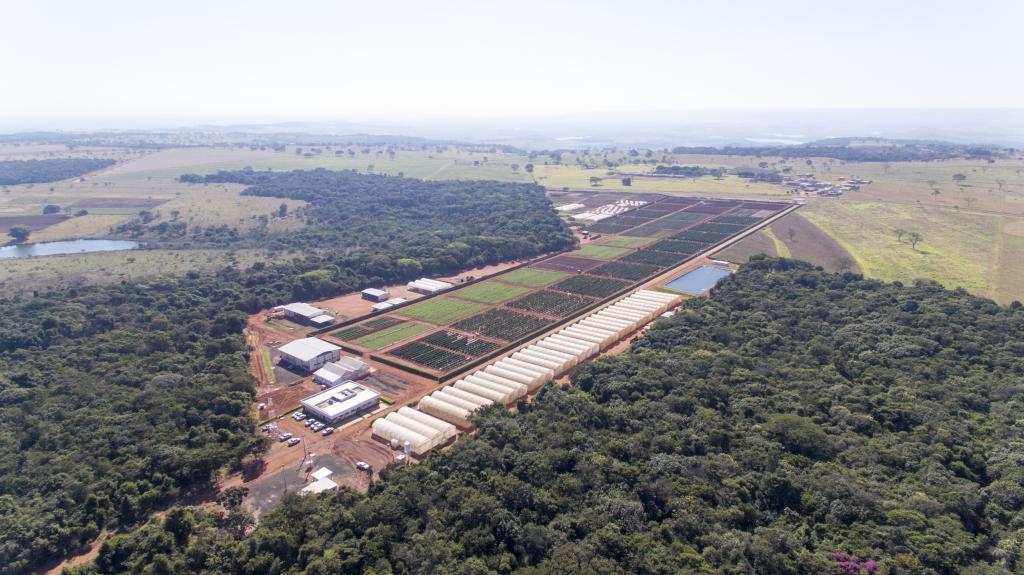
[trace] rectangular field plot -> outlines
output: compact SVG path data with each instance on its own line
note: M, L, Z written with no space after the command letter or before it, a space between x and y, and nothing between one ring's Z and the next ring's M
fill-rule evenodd
M452 327L464 331L506 341L515 341L548 325L549 321L544 319L503 309L492 309L480 314L467 318L456 323Z
M610 246L591 244L571 253L576 256L589 257L604 260L610 260L623 255L629 251L629 249Z
M417 341L473 357L480 357L497 349L499 345L495 343L475 337L451 331L439 331L421 338Z
M655 225L659 223L657 220L646 225L631 229L628 234L631 236L649 238L667 237L678 230L675 228L666 228Z
M457 290L452 295L462 298L484 303L497 304L514 298L529 292L531 288L510 285L493 281L488 281Z
M639 280L650 276L657 272L660 268L652 265L617 262L609 262L589 272L589 274L629 280Z
M597 233L620 233L628 229L633 226L611 224L600 222L587 228L589 231Z
M620 259L621 262L646 264L653 265L664 268L671 267L687 259L690 255L655 251L645 249L627 255Z
M710 244L715 243L725 238L725 235L716 233L709 233L692 230L685 230L670 237L676 240L690 241L705 244Z
M602 223L613 225L629 226L630 227L644 224L652 218L636 217L631 213L628 215L621 215L610 218L601 222Z
M402 316L425 321L440 325L445 325L486 309L484 305L442 296L403 309L398 312Z
M613 279L583 275L578 275L567 279L552 286L551 289L559 290L576 294L598 297L605 297L622 290L629 286L630 282Z
M706 214L702 214L690 212L678 212L662 219L651 222L649 226L657 228L669 228L682 229L706 217Z
M685 209L686 211L707 214L721 214L740 204L737 203L719 202L703 202L703 203L691 206Z
M385 316L368 321L359 325L351 326L334 332L329 335L342 340L350 341L404 322L403 320L389 316Z
M661 207L661 202L658 205L641 209L630 213L630 216L651 219L663 216L677 210L679 208L672 206L667 206Z
M350 340L353 343L367 348L373 350L379 350L398 342L423 333L432 329L428 326L409 322L402 322L383 329L365 336Z
M532 268L567 273L581 273L600 265L605 262L602 260L570 255L559 255L533 265Z
M684 254L692 254L697 252L704 248L705 244L694 242L675 240L662 240L652 245L647 249L651 250Z
M612 236L600 239L600 240L594 243L597 245L604 245L625 248L639 248L645 246L656 240L649 238L627 236Z
M723 237L737 233L742 230L744 226L740 226L721 223L702 223L691 229L694 231L708 233L715 233L724 234Z
M505 304L510 307L556 317L564 317L581 308L594 303L594 299L582 296L543 290Z
M732 214L728 215L717 216L708 223L719 223L735 225L746 227L757 223L762 220L760 218L751 216L733 215Z
M468 362L472 358L418 342L412 342L392 350L387 354L439 371L448 371Z
M534 287L542 287L548 285L566 277L566 273L550 271L534 268L520 268L513 271L500 275L497 279L498 281L511 283Z

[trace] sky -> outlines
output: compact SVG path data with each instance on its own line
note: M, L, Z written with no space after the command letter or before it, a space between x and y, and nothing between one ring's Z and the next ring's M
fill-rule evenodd
M787 110L811 108L1024 108L1024 74L1020 74L1019 28L1024 19L1024 2L1017 0L964 2L897 0L569 1L272 1L178 0L168 2L89 0L0 0L0 127L28 129L165 126L199 123L272 122L291 120L376 120L505 118L573 113L679 110Z

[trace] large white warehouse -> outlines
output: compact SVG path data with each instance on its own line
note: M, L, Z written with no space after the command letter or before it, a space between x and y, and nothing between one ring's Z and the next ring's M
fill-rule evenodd
M281 361L309 372L313 372L330 362L339 361L341 348L338 346L317 338L304 338L291 341L277 349L281 355Z

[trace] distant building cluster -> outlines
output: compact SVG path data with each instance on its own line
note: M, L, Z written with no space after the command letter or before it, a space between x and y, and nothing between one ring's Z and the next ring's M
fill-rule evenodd
M870 184L872 181L853 177L849 178L839 177L836 183L818 181L812 173L802 173L795 176L784 179L783 183L790 188L791 193L806 196L829 197L838 197L846 193L859 191L860 186Z

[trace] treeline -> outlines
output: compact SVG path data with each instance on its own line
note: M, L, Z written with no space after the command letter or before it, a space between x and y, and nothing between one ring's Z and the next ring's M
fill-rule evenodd
M705 176L709 176L721 179L725 175L730 173L739 177L761 182L778 183L782 182L782 175L777 170L761 168L737 167L731 169L721 168L707 168L700 166L670 165L658 165L653 173L657 175L678 177L697 178Z
M516 414L495 408L479 416L479 432L416 466L387 470L366 496L346 490L315 497L290 496L248 536L216 512L181 507L133 534L103 543L97 561L75 573L402 574L676 574L1010 574L1024 571L1024 472L1020 415L1024 369L1024 311L928 283L906 286L823 272L803 263L759 257L715 288L712 300L692 299L683 313L657 324L627 352L579 368L568 386L547 386L532 403L520 402Z
M843 138L826 140L793 146L732 146L720 147L698 146L684 146L673 148L672 153L683 154L796 158L830 158L843 161L858 162L931 161L959 158L990 159L1002 152L998 149L982 146L971 146L941 142L933 142Z
M235 469L255 462L264 446L250 417L253 389L242 330L248 313L284 302L336 295L368 286L558 249L571 240L541 189L531 185L431 182L320 172L262 175L241 172L210 177L253 184L248 193L305 199L317 214L309 229L273 240L321 255L298 253L289 263L256 265L246 270L228 268L210 276L192 272L186 278L160 278L145 282L38 292L0 301L0 509L0 573L13 575L73 551L105 529L130 527L156 505L209 482L225 464Z
M116 160L106 159L80 158L64 158L60 159L26 160L6 160L0 161L0 185L10 185L54 182L81 176L87 173L105 168L114 164Z

